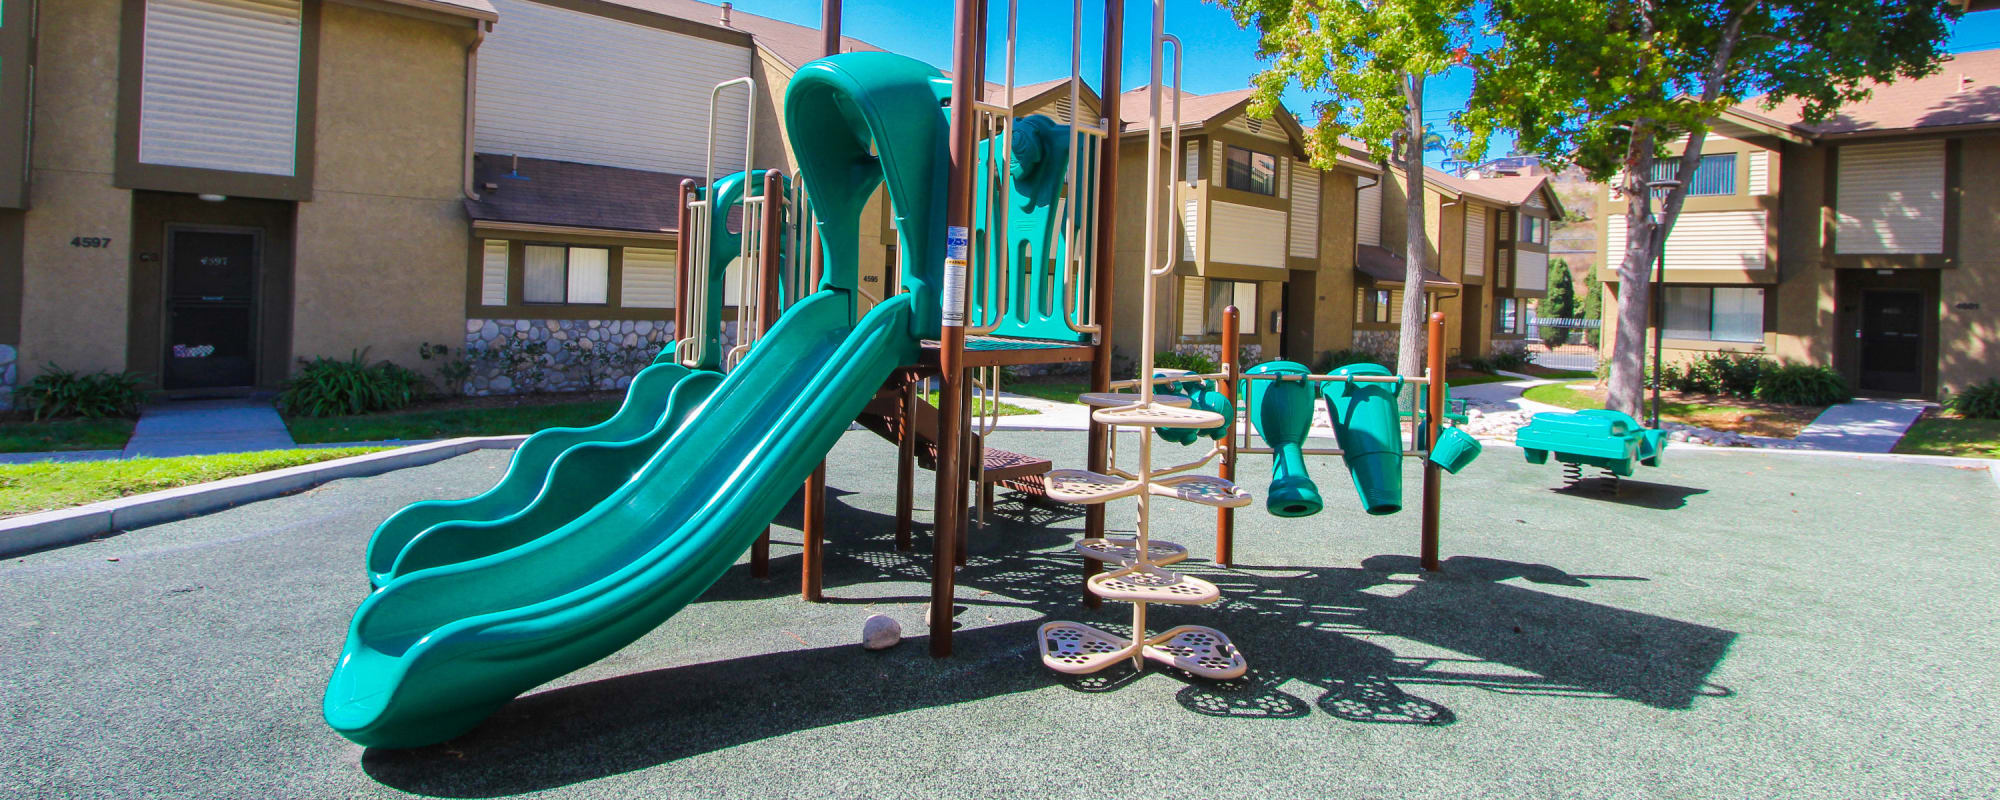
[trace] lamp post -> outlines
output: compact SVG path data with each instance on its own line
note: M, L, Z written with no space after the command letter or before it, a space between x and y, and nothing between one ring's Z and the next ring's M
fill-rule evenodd
M1662 354L1662 343L1664 327L1664 298L1665 238L1663 233L1654 272L1651 299L1651 318L1653 330L1653 353L1652 392L1649 427L1657 429L1660 425ZM1653 192L1663 189L1669 191L1682 183L1678 180L1657 180L1648 182L1648 195L1643 201L1649 230L1660 222L1653 212Z

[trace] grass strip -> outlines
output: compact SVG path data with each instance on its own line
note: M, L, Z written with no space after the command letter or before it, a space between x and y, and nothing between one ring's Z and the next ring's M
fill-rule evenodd
M376 447L294 449L211 455L76 462L41 462L19 465L0 465L0 517L71 507L107 500L352 456L387 449Z
M0 453L122 449L134 430L135 421L121 418L73 419L38 421L0 422Z
M2000 420L1929 416L1913 424L1893 450L1899 453L2000 459Z

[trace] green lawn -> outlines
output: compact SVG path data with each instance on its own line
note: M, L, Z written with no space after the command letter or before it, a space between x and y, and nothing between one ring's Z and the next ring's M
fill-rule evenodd
M1028 415L1038 413L1035 411L1004 402L999 402L998 416ZM975 396L973 400L973 414L986 414L987 401L983 398ZM937 392L927 392L924 396L925 400L934 406L938 404Z
M0 422L0 452L33 452L112 449L121 449L134 430L134 421L121 418L102 419L75 419L32 422Z
M1025 395L1062 403L1076 403L1079 395L1089 391L1089 382L1085 380L1025 380L1020 382L1004 383L1001 387L1002 391Z
M1590 371L1555 369L1542 367L1535 365L1530 365L1520 370L1524 374L1529 374L1536 377L1560 380L1595 379L1595 373Z
M1668 392L1662 398L1660 414L1663 420L1715 429L1768 437L1792 438L1822 412L1825 407L1805 406L1786 406L1765 403L1749 406L1714 401L1703 395L1700 403L1677 399L1678 393ZM1548 384L1527 388L1523 394L1524 399L1571 409L1594 409L1603 407L1603 393L1595 388L1594 381Z
M1987 458L2000 458L2000 420L1941 417L1927 417L1916 422L1894 448L1894 452L1902 453Z
M614 415L622 400L603 400L516 406L459 408L320 418L290 416L285 421L295 441L302 444L398 440L421 440L479 436L527 434L551 427L581 427L597 424Z
M1448 384L1452 386L1469 386L1490 383L1510 381L1520 379L1498 374L1470 372L1461 372L1457 374L1448 374L1447 379Z
M43 462L21 465L0 465L0 517L70 507L89 503L378 451L386 448L359 447L353 448L297 449L232 454L63 463Z

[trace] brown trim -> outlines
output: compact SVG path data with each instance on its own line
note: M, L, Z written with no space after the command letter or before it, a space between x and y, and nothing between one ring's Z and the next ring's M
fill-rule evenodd
M431 0L328 0L334 2L380 12L451 25L458 25L490 23L498 19L498 14Z
M120 188L186 193L213 193L233 197L304 201L312 199L315 155L321 0L302 0L299 78L294 149L294 175L283 176L139 163L138 152L143 82L144 17L147 0L123 0L118 77L115 185Z
M746 32L676 16L647 11L602 0L534 0L539 4L728 44L732 44L749 48L754 44L754 37Z
M20 332L23 280L25 212L14 210L0 210L0 344L15 345L20 344Z
M36 0L17 0L0 7L0 110L0 144L0 181L0 208L26 209L29 198L28 191L31 149L33 82L36 66L35 26Z
M602 244L614 246L678 247L678 234L672 231L654 232L628 232L606 229L485 221L474 220L472 228L473 237L494 239L555 240L588 244Z

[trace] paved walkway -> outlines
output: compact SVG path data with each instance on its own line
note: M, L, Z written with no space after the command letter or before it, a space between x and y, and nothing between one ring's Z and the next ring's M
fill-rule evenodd
M123 457L162 457L257 451L294 448L295 444L283 422L268 399L234 398L157 403L145 409L122 453Z
M1922 402L1858 399L1850 402L1829 407L1795 437L1795 441L1815 449L1855 452L1889 453L1910 426L1919 418L1928 404Z

